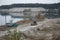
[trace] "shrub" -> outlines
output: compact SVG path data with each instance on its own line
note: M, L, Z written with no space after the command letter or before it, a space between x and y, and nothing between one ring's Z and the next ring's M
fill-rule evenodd
M18 33L17 30L13 30L15 31L8 31L8 35L6 35L5 39L8 40L22 40L22 35L19 31Z

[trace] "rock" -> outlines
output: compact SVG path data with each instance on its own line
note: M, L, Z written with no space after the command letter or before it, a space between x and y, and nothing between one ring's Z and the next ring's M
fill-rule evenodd
M24 37L24 40L60 40L60 19L52 19L44 23L43 24L42 26L38 26L30 29L31 30L27 30L23 32L22 33Z

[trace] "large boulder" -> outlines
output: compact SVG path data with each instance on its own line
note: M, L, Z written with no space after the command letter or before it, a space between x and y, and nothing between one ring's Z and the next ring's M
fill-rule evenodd
M22 32L24 40L60 40L60 19L50 19L50 20L45 22L44 24L43 22L43 25L32 28L23 32Z

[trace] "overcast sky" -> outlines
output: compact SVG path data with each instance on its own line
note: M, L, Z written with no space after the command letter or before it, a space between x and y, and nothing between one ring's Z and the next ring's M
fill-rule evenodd
M56 3L60 2L60 0L0 0L0 6L3 5L7 5L17 3Z

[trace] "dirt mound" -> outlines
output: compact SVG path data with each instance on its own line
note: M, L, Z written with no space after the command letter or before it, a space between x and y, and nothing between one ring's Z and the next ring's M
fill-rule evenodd
M30 20L21 20L16 23L20 24L23 24L33 22Z
M4 25L0 26L0 31L4 31L9 27L7 25Z

